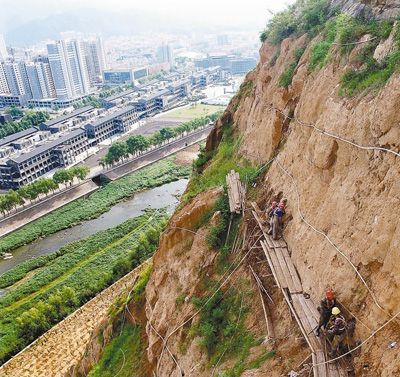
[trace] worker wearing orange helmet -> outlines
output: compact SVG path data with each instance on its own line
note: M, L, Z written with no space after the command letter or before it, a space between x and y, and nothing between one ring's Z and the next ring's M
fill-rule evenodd
M331 318L333 308L337 307L337 304L334 291L330 288L326 291L325 297L321 300L320 306L318 308L319 314L320 312L320 317L318 326L316 330L316 335L320 337L320 329L323 327L325 330Z

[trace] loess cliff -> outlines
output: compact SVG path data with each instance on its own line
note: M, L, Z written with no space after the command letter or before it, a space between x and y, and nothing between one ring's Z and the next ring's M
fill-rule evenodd
M371 37L368 33L359 36L352 47L343 53L340 44L331 44L328 57L317 69L309 69L315 44L323 40L323 32L310 36L305 33L286 38L274 45L267 40L261 45L259 62L255 70L248 74L240 90L217 123L207 142L207 154L215 157L202 165L199 175L205 175L219 163L218 156L228 128L231 137L237 142L237 151L231 155L233 163L243 164L244 159L262 170L248 192L248 199L256 200L263 209L273 197L287 197L288 203L284 235L305 290L317 304L327 287L331 287L337 292L339 300L357 319L355 338L364 341L376 330L385 325L353 355L354 376L400 376L400 318L387 322L400 311L400 135L400 77L398 66L384 83L347 95L342 93L343 75L349 70L363 70L359 57ZM210 231L220 220L215 204L223 194L220 186L189 196L172 218L164 234L154 259L153 272L146 290L147 333L149 344L147 355L154 376L280 376L299 369L309 352L279 292L262 264L262 253L257 248L237 269L222 290L226 292L232 287L238 296L236 311L237 323L256 338L266 338L266 325L257 286L250 272L249 265L258 270L274 304L269 304L274 326L276 343L257 341L250 346L247 354L219 350L204 343L205 333L201 328L202 315L192 298L211 296L209 284L227 277L218 268L221 252L210 246L207 240ZM398 15L398 1L360 2L333 2L349 13L363 9L372 17ZM396 49L396 23L389 34L376 40L371 53L376 61L382 60ZM251 219L246 214L238 225L238 233L245 239L236 252L242 255L255 244L246 244L244 233L251 234ZM293 62L291 82L282 86L282 77ZM246 308L242 321L238 315L242 307ZM215 333L215 339L224 339L223 335ZM167 337L167 347L163 347L163 340ZM219 329L210 325L210 332Z

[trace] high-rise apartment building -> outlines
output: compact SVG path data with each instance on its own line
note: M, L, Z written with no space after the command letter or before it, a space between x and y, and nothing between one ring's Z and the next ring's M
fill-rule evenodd
M82 42L75 40L65 41L67 40L62 40L47 45L48 57L57 97L58 99L63 100L74 98L90 93L90 85L85 57L84 52L84 48Z
M173 64L174 60L173 56L173 52L172 47L168 44L163 43L162 45L158 47L157 54L157 59L159 63L166 63Z
M2 63L5 75L9 90L9 93L16 96L24 96L28 99L32 97L32 96L25 64L24 62L15 62L10 61Z
M0 61L5 60L8 58L8 54L4 38L3 34L0 34Z
M0 94L4 94L9 93L9 89L6 78L4 69L3 64L0 63Z
M102 74L106 67L104 51L102 42L101 38L98 38L94 40L86 40L82 42L84 49L86 64L88 72L88 75L91 86L94 86L102 81Z
M26 66L29 82L31 88L32 94L33 99L43 99L54 98L56 97L56 93L53 80L51 73L49 62L43 61L37 61L33 63L27 63Z

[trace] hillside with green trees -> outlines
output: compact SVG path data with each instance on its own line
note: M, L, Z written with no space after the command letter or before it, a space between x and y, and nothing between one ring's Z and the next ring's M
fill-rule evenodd
M311 53L308 65L309 74L320 69L333 59L338 47L340 56L347 58L363 36L368 37L355 59L356 67L349 68L342 74L338 95L350 97L369 90L379 89L385 85L392 75L400 70L400 24L393 21L357 18L342 13L337 9L331 9L329 0L307 0L297 2L288 6L285 10L274 15L268 22L265 29L260 33L261 42L267 42L276 47L276 54L273 59L273 65L280 53L280 44L285 38L296 37L307 34L307 40L306 45L296 51L294 59L280 78L280 86L287 88L291 84L294 73L307 46L311 43ZM374 52L379 44L389 37L392 33L394 37L394 46L381 62L374 58Z
M9 286L7 293L0 298L0 364L42 334L70 313L90 299L96 294L148 259L156 249L160 233L166 224L167 216L164 210L150 210L141 216L127 221L115 227L97 233L87 238L65 245L55 253L26 262L24 268L20 265L0 276L0 286Z

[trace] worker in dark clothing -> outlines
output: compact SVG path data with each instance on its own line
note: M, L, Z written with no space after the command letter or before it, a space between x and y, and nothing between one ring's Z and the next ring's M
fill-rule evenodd
M277 208L273 211L273 215L271 221L271 229L269 234L273 233L272 234L273 239L276 240L280 238L282 232L283 226L283 217L285 213L285 204L282 202L280 202Z
M347 324L345 318L340 314L341 312L338 307L334 307L332 310L331 324L328 331L328 339L331 344L332 350L332 355L337 354L340 350L340 348L346 337Z
M326 292L325 298L322 299L319 307L318 308L319 314L320 312L320 317L318 326L316 330L316 335L320 337L320 331L323 326L325 330L327 326L331 317L332 309L337 306L336 298L332 289L328 289Z

